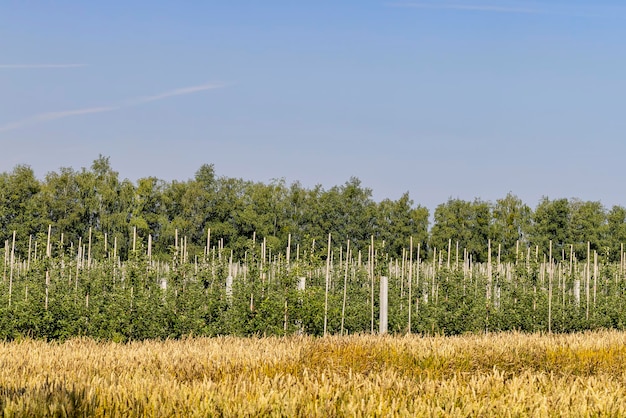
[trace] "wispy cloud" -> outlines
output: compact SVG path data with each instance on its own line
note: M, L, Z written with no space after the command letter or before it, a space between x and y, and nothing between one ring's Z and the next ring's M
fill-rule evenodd
M0 69L54 69L71 68L75 68L84 67L88 64L0 64Z
M128 106L133 106L146 103L157 101L176 96L191 94L198 92L219 88L225 87L225 84L214 84L206 84L183 88L176 89L151 96L142 97L134 99L132 99L125 104Z
M472 4L452 3L438 2L434 3L420 2L398 2L394 3L388 3L389 6L394 7L406 8L423 9L446 10L472 11L481 12L507 13L520 14L542 14L547 12L539 9L531 8L509 6L497 6L482 4Z
M386 6L399 8L433 10L443 10L465 12L513 14L565 16L571 17L592 18L608 18L623 17L626 13L626 8L614 6L609 7L605 4L581 5L566 3L553 4L534 2L506 1L474 0L462 1L464 0L435 1L421 0L423 1L393 2L384 3Z
M67 111L53 112L45 113L38 116L38 120L44 121L53 120L73 116L88 114L107 112L119 109L119 106L110 106L106 107L102 107L86 108L74 110Z
M115 105L83 108L71 110L41 113L24 119L8 123L0 126L0 132L5 132L37 124L69 117L91 114L109 112L165 99L176 96L187 95L203 91L225 87L225 84L203 84L200 85L176 89L154 95L130 99Z
M0 126L0 132L4 132L48 121L51 121L68 117L89 114L107 112L116 110L120 108L119 106L108 106L106 107L100 107L86 108L73 110L54 112L49 112L40 114L27 118Z

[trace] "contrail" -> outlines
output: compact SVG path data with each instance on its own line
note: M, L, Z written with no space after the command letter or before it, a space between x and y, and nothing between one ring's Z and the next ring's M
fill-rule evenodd
M37 116L38 120L45 121L54 120L71 116L106 112L116 110L120 108L119 106L109 106L107 107L102 107L86 108L68 111L52 112L41 114Z
M534 14L542 14L547 12L537 9L512 7L494 6L474 4L442 3L443 4L416 2L406 2L404 3L388 3L389 6L396 7L426 9L471 11L490 12L501 13Z
M40 69L55 68L59 69L64 68L73 68L84 67L88 64L0 64L0 69Z
M200 85L177 89L150 96L136 98L128 100L116 105L84 108L71 110L41 113L24 119L8 123L4 125L0 125L0 132L5 132L37 124L41 123L65 118L75 116L108 112L119 110L124 108L131 107L172 97L186 95L208 90L224 87L224 84L204 84Z
M126 102L125 106L133 106L160 100L165 99L171 97L190 94L203 91L224 87L224 84L205 84L201 85L177 89L155 95L138 98Z
M98 113L107 112L119 109L119 106L111 106L107 107L101 107L87 108L65 111L43 113L27 118L0 126L0 133L43 122L55 120L78 115Z
M484 3L462 3L458 1L453 3L420 1L412 2L399 2L385 3L386 6L401 8L407 8L429 10L440 10L497 13L534 15L550 15L589 18L606 18L610 17L623 16L624 9L620 8L614 8L611 10L604 8L599 11L595 8L584 8L572 6L565 3L558 7L549 8L547 4L541 5L544 7L521 7L511 3L507 4L503 2L492 4Z

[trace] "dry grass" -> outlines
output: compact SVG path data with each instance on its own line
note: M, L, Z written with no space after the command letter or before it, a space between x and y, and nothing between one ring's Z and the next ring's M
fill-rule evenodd
M626 333L608 332L548 336L513 334L454 337L385 337L363 336L318 338L302 337L248 339L230 337L158 342L150 341L125 344L101 343L86 339L75 339L61 344L29 340L0 343L0 410L7 416L317 416L626 416Z

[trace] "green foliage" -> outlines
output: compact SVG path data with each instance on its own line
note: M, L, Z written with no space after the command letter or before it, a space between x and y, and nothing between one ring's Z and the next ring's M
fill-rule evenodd
M447 203L439 205L435 211L435 222L431 231L431 248L436 248L440 251L447 251L449 241L456 247L457 241L461 248L465 248L475 261L485 262L487 258L487 243L490 237L491 213L490 204L477 199L473 202L469 202L458 199L450 199Z
M505 198L497 200L493 208L493 219L492 242L494 246L499 246L503 249L502 256L502 260L515 261L519 244L521 244L522 249L526 247L528 242L528 234L530 230L531 222L531 209L516 196L510 193Z
M389 332L406 333L411 308L411 332L451 334L497 330L564 331L626 326L626 315L622 312L626 291L622 251L626 236L626 209L616 205L609 212L598 202L543 198L534 211L511 193L494 203L451 199L436 208L430 232L428 209L414 203L407 192L396 200L373 201L371 191L356 178L326 190L319 185L309 189L277 179L267 184L216 176L213 165L202 165L192 180L167 182L147 176L134 183L119 178L106 157L101 156L87 169L62 168L39 181L28 166L17 166L11 173L0 173L0 232L5 258L0 286L0 339L27 336L62 340L79 334L117 341L152 338L177 338L187 335L244 335L323 334L325 306L327 333L341 333L342 311L344 333L363 333L378 328L379 276L389 276ZM551 294L546 282L550 241L554 264L563 268ZM327 234L332 235L331 276L326 296ZM408 255L411 238L413 242L412 296L409 302ZM345 290L345 244L350 240L351 256ZM585 258L592 264L597 256L599 268L584 275ZM13 230L16 236L13 273L9 272ZM306 290L298 290L299 277L306 277ZM588 276L593 279L593 294L587 295ZM226 276L234 276L233 287L226 290ZM374 268L369 267L372 239ZM45 257L49 238L51 257ZM419 282L416 271L418 264L422 268ZM285 259L289 244L290 262ZM399 274L397 264L406 266Z
M545 196L535 210L533 217L533 226L531 244L538 247L546 254L548 250L550 241L552 241L553 251L553 255L556 259L560 259L562 251L569 242L570 234L570 222L571 211L569 203L567 199L550 200Z

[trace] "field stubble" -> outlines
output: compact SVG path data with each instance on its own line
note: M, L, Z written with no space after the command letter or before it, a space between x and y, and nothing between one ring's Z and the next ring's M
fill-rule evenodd
M563 335L533 335L509 333L452 337L388 336L358 336L317 338L305 336L258 338L227 337L135 342L123 344L75 338L62 343L27 340L0 343L0 407L4 416L375 416L626 416L626 333L613 331Z

